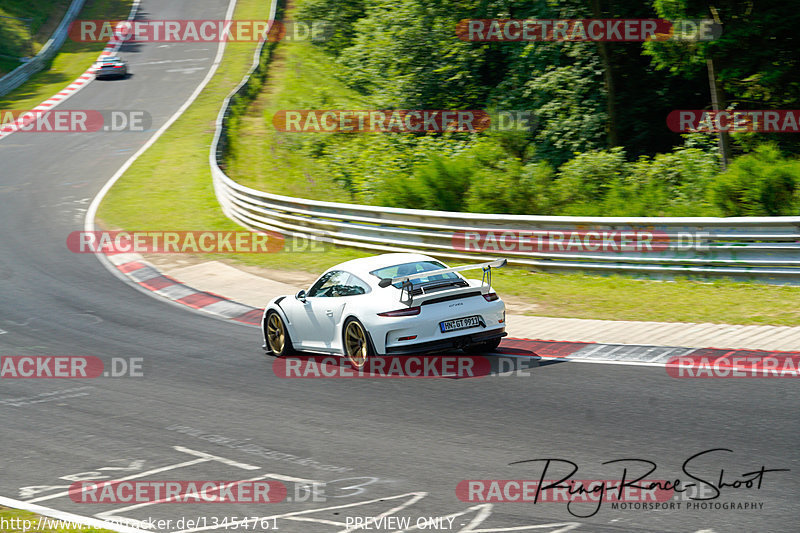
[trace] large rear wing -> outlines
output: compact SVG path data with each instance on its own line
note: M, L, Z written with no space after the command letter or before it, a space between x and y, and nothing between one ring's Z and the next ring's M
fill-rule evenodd
M487 262L472 265L468 265L457 267L432 270L391 278L382 278L378 285L383 288L399 283L401 284L401 289L408 292L410 302L413 297L412 293L413 289L411 280L416 279L453 272L482 269L483 273L482 280L482 286L491 287L491 270L494 268L500 268L506 266L507 260L503 258Z
M492 268L500 268L506 266L507 260L505 258L473 265L468 265L457 267L433 270L391 278L382 278L379 283L379 287L387 287L396 283L401 283L416 279L453 272L481 269L484 271L484 279L488 276L490 281L491 271Z

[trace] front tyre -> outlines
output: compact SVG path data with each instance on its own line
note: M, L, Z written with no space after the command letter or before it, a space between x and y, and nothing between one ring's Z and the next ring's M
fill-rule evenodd
M269 311L265 321L265 325L264 329L266 342L266 348L276 356L280 357L293 354L294 352L288 331L282 318L275 310Z
M362 324L356 318L350 318L345 323L343 330L343 341L344 353L354 368L360 369L364 367L369 357L374 355L367 333Z
M487 353L492 352L497 349L501 341L501 338L497 338L491 340L470 345L463 348L463 351L467 353L476 354Z

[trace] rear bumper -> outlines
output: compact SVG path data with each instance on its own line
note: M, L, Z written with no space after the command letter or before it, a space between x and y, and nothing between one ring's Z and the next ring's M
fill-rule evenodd
M116 69L113 71L109 70L103 71L98 70L95 74L95 78L106 78L119 77L123 77L127 75L127 69Z
M458 349L468 345L504 337L507 335L504 327L490 330L471 333L455 337L451 337L439 340L402 346L386 347L386 355L404 355L428 352L435 352L453 349Z

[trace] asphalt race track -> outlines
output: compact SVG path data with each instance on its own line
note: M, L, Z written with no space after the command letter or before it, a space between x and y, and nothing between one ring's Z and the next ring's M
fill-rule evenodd
M16 133L0 144L0 355L87 355L102 358L142 358L144 377L85 379L1 379L0 389L0 495L86 516L204 520L281 515L272 524L284 532L342 532L355 518L388 513L397 517L454 518L447 531L729 531L797 531L800 484L798 390L788 379L681 380L669 377L663 368L577 363L541 364L522 374L468 379L280 379L273 373L273 359L262 354L259 329L222 321L170 305L123 284L93 256L70 253L64 242L69 232L83 229L83 217L91 200L109 178L187 98L204 77L216 53L215 46L158 43L124 47L119 54L130 62L133 76L121 81L94 81L63 105L65 109L144 109L153 117L153 128L144 133ZM686 467L705 483L708 498L722 473L725 484L748 479L761 468L791 470L763 473L761 486L724 487L701 508L687 508L688 500L676 495L674 509L613 509L610 503L571 505L561 502L479 504L459 501L455 489L461 480L536 480L541 476L544 462L510 463L548 458L574 462L579 468L573 479L619 479L627 465L628 476L645 471L643 462L602 464L617 459L651 460L658 467L647 479L693 481L682 469L685 460L701 452L720 447ZM89 504L73 502L65 492L73 481L128 478L143 480L208 480L283 479L291 500L273 504ZM213 0L145 0L140 12L153 19L223 18L227 3ZM296 480L325 482L324 497L313 503ZM551 464L546 480L566 473L563 463ZM755 509L736 509L755 502Z

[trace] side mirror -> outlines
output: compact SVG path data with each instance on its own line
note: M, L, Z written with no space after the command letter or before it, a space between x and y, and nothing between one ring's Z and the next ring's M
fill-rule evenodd
M295 298L306 304L306 291L304 290L300 290L295 296Z

